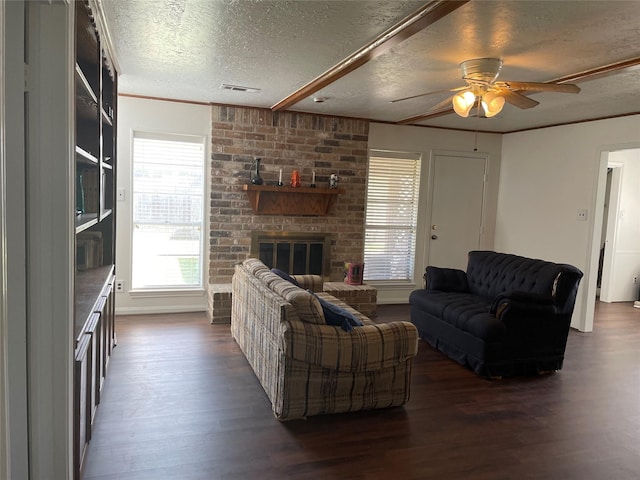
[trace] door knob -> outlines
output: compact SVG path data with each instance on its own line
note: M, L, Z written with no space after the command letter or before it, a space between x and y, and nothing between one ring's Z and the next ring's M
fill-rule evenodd
M438 236L434 234L434 235L431 236L431 239L435 240L438 239Z

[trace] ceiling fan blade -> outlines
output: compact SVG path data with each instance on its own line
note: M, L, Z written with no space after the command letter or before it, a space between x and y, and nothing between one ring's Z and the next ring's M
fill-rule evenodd
M451 107L452 105L452 100L455 95L450 95L445 99L431 108L430 107L429 112L435 112L445 107Z
M447 89L435 91L428 92L416 95L406 97L392 100L388 103L395 103L403 101L417 98L434 94L437 94L447 92L456 92L468 88L468 86L461 86L463 87L459 87L451 89Z
M513 91L506 89L499 89L498 94L503 97L509 103L517 107L522 109L526 109L534 107L540 103L537 101Z
M403 119L397 122L399 124L408 124L426 118L426 117L437 116L453 112L452 105L451 101L455 94L451 95L441 102L429 109L430 110L426 113L414 116ZM447 110L442 110L444 107L450 107L446 109Z
M504 81L502 82L496 82L496 85L500 87L505 87L513 91L542 92L571 93L578 93L582 90L576 85L572 84L545 83L541 82L524 82Z

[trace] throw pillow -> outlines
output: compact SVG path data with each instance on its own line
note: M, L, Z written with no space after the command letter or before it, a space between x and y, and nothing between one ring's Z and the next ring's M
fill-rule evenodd
M429 290L435 290L447 292L453 292L468 293L469 289L466 272L456 269L427 266L425 276L426 288Z
M281 278L290 282L299 287L301 287L301 285L293 278L286 272L276 268L272 268L271 271L272 272L277 275Z
M354 326L364 326L360 319L347 310L324 299L309 291L312 295L318 299L324 315L325 321L327 325L338 326L344 330L349 332L352 331Z

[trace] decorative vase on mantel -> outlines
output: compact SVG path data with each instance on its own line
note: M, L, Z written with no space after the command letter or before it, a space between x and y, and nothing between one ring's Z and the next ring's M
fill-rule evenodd
M301 181L300 176L298 170L293 170L291 175L291 179L290 183L291 187L292 187L296 188L301 186Z
M251 178L251 183L255 185L261 185L263 184L263 180L261 176L260 175L260 165L261 159L259 158L254 161L255 166L255 170Z

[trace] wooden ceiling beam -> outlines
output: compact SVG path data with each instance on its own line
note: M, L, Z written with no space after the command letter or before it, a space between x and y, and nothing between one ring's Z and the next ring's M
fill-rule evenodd
M569 75L556 79L546 83L557 83L561 84L572 83L580 83L607 77L612 75L634 71L640 69L640 56L623 61L614 63L608 65ZM395 122L401 125L412 124L419 121L423 121L454 113L453 108L413 116Z
M610 76L617 74L629 72L640 69L640 57L636 57L634 58L585 71L559 78L551 82L554 83L580 83Z
M373 40L328 70L271 107L272 111L284 110L322 89L392 48L465 4L471 0L435 0L428 3L384 32Z

